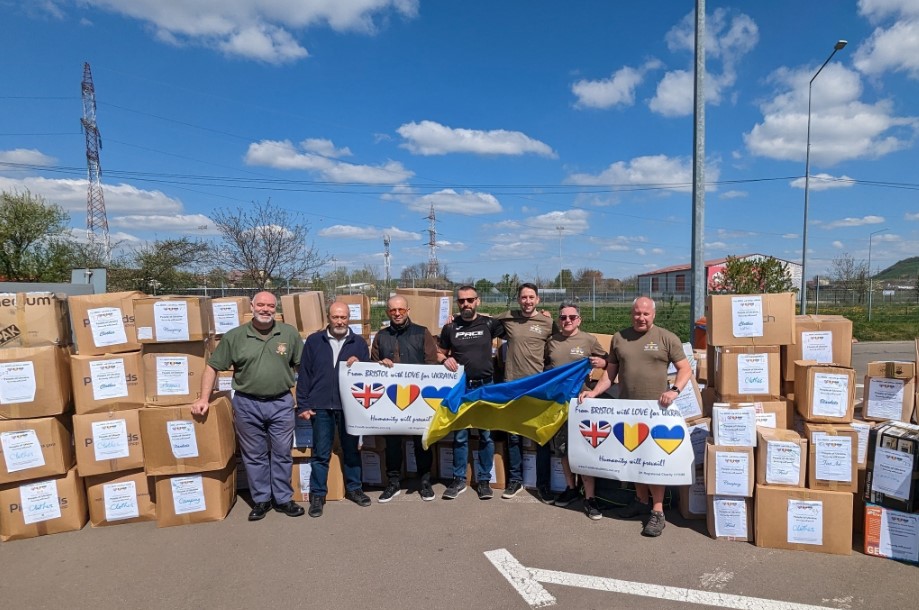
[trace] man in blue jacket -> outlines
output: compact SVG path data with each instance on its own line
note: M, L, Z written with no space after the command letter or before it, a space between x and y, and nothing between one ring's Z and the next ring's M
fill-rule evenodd
M362 490L361 463L357 436L350 435L346 430L338 382L338 368L342 362L349 367L356 361L369 362L369 349L365 340L349 329L349 306L341 302L334 302L329 306L328 313L330 322L328 327L309 336L305 341L297 382L297 412L299 417L312 421L314 443L310 487L310 503L308 514L312 517L321 517L325 501L329 464L336 428L343 451L343 465L346 487L346 498L363 507L370 506L371 500Z

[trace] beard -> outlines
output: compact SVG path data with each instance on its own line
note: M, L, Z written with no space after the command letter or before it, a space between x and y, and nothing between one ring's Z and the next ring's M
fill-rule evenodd
M331 334L336 337L341 337L345 336L348 332L349 328L347 326L343 327L339 327L332 326L330 329Z
M466 321L472 320L475 316L476 312L472 309L462 309L460 313L461 318Z

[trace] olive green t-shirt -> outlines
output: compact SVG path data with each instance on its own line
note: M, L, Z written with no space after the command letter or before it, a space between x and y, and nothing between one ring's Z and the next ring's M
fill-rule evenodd
M559 332L553 334L546 343L545 358L545 369L548 370L595 355L603 356L605 351L594 335L580 330L572 336L566 336Z
M295 375L294 368L298 367L303 349L303 340L294 326L275 321L273 328L264 335L254 328L250 322L233 329L226 333L208 360L208 365L218 371L234 370L232 386L234 390L264 398L276 396L290 390L295 385Z
M667 388L667 370L670 363L676 363L686 359L680 340L673 332L653 325L647 332L640 333L631 328L624 329L614 335L608 362L612 365L618 365L618 373L621 399L644 400L658 400L660 396Z
M545 349L546 343L553 331L553 319L538 313L531 317L524 317L520 310L512 310L501 314L495 317L503 323L506 333L506 338L508 342L505 366L505 380L510 381L543 372L544 368Z

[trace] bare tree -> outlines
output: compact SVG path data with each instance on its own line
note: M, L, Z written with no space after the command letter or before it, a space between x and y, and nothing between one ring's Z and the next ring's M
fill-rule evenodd
M310 229L308 223L300 221L300 215L280 208L269 200L265 202L254 202L248 207L239 207L234 211L219 210L211 216L221 236L222 242L219 248L220 257L232 268L259 289L263 289L274 280L280 283L309 276L327 262L328 258L320 254L313 243L307 241Z
M862 260L857 260L848 253L843 253L831 261L831 277L838 287L853 291L858 297L859 302L862 302L867 292L869 280L869 269L866 261Z

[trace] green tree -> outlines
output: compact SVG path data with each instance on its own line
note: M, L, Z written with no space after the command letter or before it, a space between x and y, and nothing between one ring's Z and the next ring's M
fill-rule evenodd
M796 291L786 263L772 257L765 257L757 259L741 259L730 255L726 261L724 271L711 282L710 289L711 293L742 294L776 293Z
M9 281L64 281L70 274L69 260L71 238L67 232L69 216L59 205L48 202L44 198L27 191L0 192L0 273Z
M487 279L483 278L477 280L473 285L476 289L479 295L484 295L490 293L495 284Z
M555 277L552 287L561 287L571 290L574 284L574 276L571 270L564 267Z

